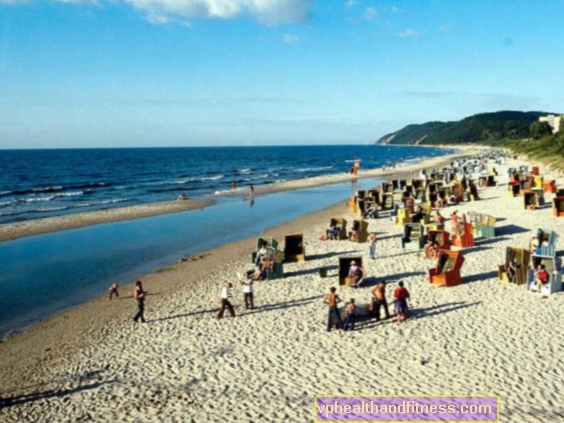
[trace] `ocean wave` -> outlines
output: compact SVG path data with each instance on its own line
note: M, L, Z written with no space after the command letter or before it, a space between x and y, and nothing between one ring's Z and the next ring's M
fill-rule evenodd
M215 175L217 176L209 177L204 177L199 180L205 181L210 180L218 180L224 177L224 175Z
M4 208L14 204L18 202L17 200L11 200L13 201L1 202L0 203L0 208Z
M41 193L57 193L59 196L59 192L71 189L90 189L98 187L106 187L112 185L107 182L102 181L100 182L84 183L74 184L70 184L67 186L61 185L45 187L38 187L27 189L10 191L10 190L0 192L0 197L10 195L14 196L19 195L29 195L27 194L35 195ZM72 193L69 195L78 195ZM81 194L83 193L81 190Z
M249 168L245 168L247 169L237 169L237 173L240 174L248 174L252 173L253 170Z
M29 203L36 202L49 201L53 200L55 198L54 194L53 196L41 197L35 197L22 199L16 200L22 203Z
M306 172L310 172L319 171L328 170L333 168L333 166L324 166L322 167L318 167L306 168L296 169L295 172L299 172L301 173Z

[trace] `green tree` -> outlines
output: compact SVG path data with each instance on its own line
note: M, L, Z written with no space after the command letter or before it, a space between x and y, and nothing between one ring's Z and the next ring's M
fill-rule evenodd
M545 136L553 134L552 133L552 128L547 122L543 122L537 121L538 122L533 122L530 127L530 129L531 137L535 139L539 139Z

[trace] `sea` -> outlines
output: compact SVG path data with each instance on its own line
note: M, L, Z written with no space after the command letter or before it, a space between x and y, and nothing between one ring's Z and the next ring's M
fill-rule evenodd
M3 171L0 175L0 223L27 221L37 218L174 199L182 192L192 198L205 197L217 198L215 205L202 209L97 225L0 242L0 291L0 338L13 334L63 311L80 305L104 294L112 283L124 284L184 257L251 236L259 236L264 230L345 200L357 190L377 187L382 180L373 178L304 189L255 196L252 200L247 196L223 196L234 180L242 190L252 184L257 186L278 181L346 172L358 158L364 169L378 168L453 153L453 150L420 147L364 146L340 146L108 149L84 150L21 150L0 151L0 161ZM134 311L136 305L123 302Z
M362 169L371 169L451 153L445 149L405 146L356 145L326 146L203 147L185 148L132 148L25 150L0 150L0 224L66 214L172 200L183 194L188 197L216 197L230 191L233 181L239 189L295 179L348 172L355 159L361 159Z

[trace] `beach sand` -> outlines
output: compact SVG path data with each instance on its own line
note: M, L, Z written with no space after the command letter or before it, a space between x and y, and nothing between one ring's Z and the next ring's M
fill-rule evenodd
M564 388L564 371L560 363L564 330L559 320L564 312L564 296L560 292L547 299L497 281L497 266L502 263L506 246L527 247L532 231L539 226L564 233L564 220L552 217L550 206L534 211L523 210L521 198L509 198L503 175L501 187L480 189L482 200L457 206L458 212L479 211L498 217L496 239L478 240L476 246L464 251L463 284L452 288L430 287L426 274L434 264L419 253L402 252L399 228L386 217L370 220L369 230L378 231L377 260L368 261L368 244L319 240L331 217L342 216L350 221L355 218L343 202L264 232L282 242L285 234L304 233L308 261L284 265L285 278L255 284L255 310L245 312L239 286L233 300L238 317L215 320L222 284L235 280L236 273L253 267L248 260L256 238L246 239L198 254L187 260L160 269L142 278L148 293L145 324L130 322L135 309L131 286L123 286L120 300L109 301L104 297L42 323L0 345L0 422L112 422L313 421L315 394L366 394L389 395L428 394L497 394L501 400L501 422L561 422L564 418L558 392ZM371 280L389 280L388 297L400 279L411 293L413 318L404 324L374 320L358 323L356 332L325 332L327 310L321 300L331 286L336 286L338 256L363 255L365 268ZM338 288L338 294L345 300L353 297L361 307L370 300L370 288ZM328 278L319 277L319 267L329 268ZM456 208L448 207L442 213L446 216ZM508 162L511 167L520 164L522 160Z

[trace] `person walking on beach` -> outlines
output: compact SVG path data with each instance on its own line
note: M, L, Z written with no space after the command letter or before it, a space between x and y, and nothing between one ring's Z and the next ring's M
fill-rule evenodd
M113 283L109 289L109 296L108 301L109 299L110 301L115 293L116 298L119 298L118 286L117 283Z
M343 323L339 311L337 304L341 300L336 293L336 287L331 287L329 292L324 299L324 303L328 305L328 314L327 331L330 332L331 330L333 318L336 320L340 328L343 329Z
M380 310L382 306L384 309L386 319L390 319L390 315L388 305L386 298L386 284L385 280L381 280L372 290L373 300L372 307L372 311L375 316L377 321L381 320L380 319Z
M248 270L245 276L245 280L241 282L243 286L243 290L245 306L246 309L254 309L254 301L253 296L254 290L253 286L254 280L254 270Z
M410 295L406 288L404 288L404 284L401 280L394 292L395 304L395 309L397 316L397 324L401 323L402 321L406 321L409 316L409 310L407 301L410 297Z
M355 301L352 297L346 307L346 316L344 324L344 331L350 330L354 330L356 313L356 308Z
M230 297L232 296L231 291L233 287L233 283L227 283L224 287L221 292L221 304L220 309L217 316L217 320L222 318L226 308L228 309L231 317L235 317L235 312L233 307L229 300Z
M374 260L376 257L376 242L377 240L376 233L371 231L368 237L369 247L369 254L371 259Z
M142 281L138 280L136 283L135 291L134 292L133 297L137 302L138 310L134 317L133 316L133 321L136 322L140 319L142 323L145 323L146 321L144 317L144 303L147 292L143 288Z
M254 187L252 183L249 187L249 196L252 197L254 196Z

